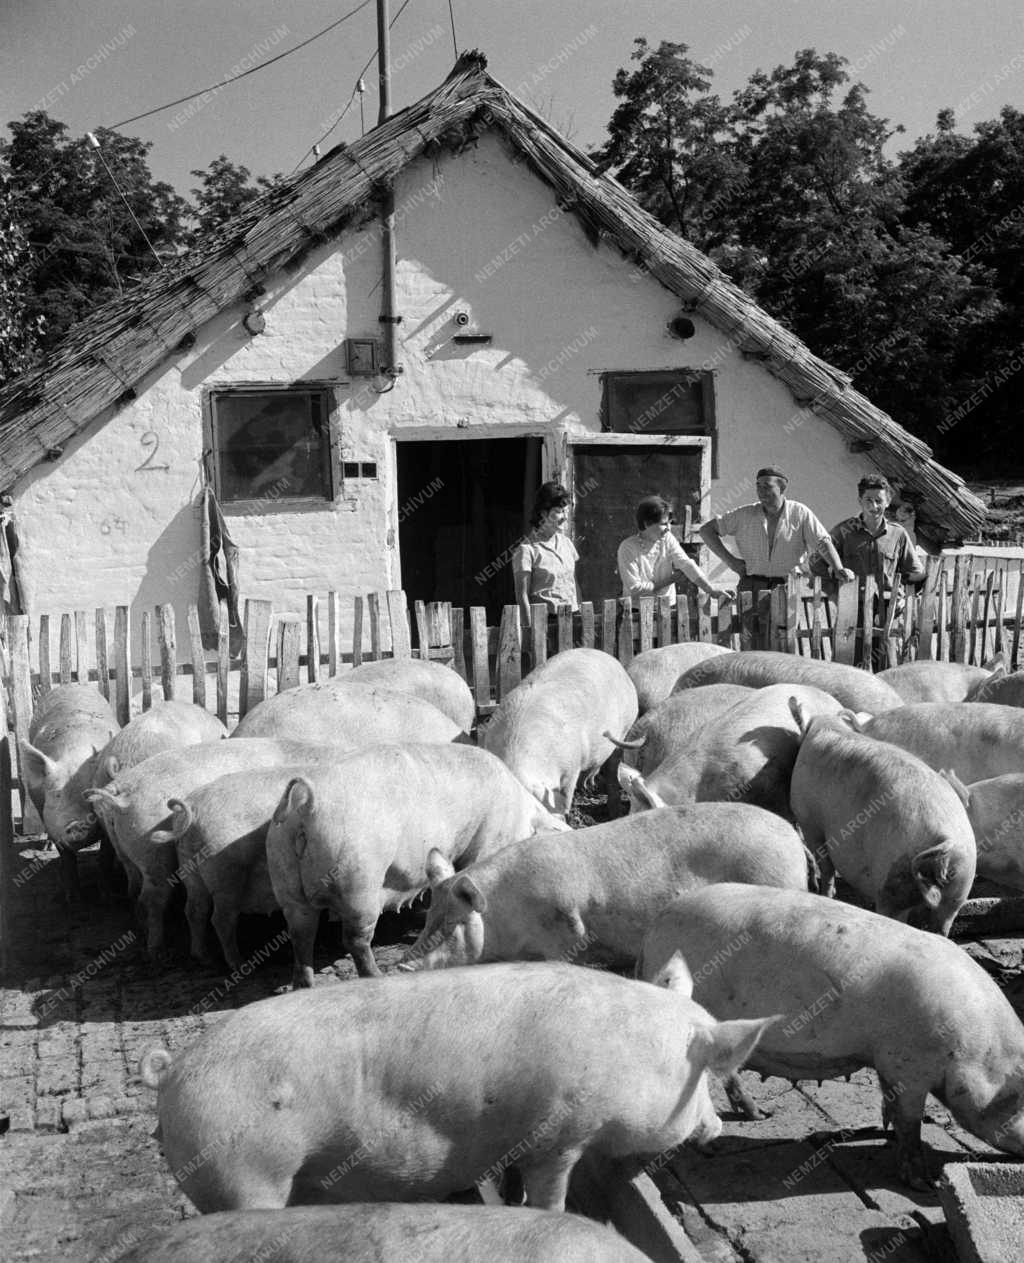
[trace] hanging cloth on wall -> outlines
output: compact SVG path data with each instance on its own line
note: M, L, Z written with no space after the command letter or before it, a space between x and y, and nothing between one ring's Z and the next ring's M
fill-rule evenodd
M231 537L219 504L211 487L207 485L203 488L201 506L201 546L203 561L201 572L199 602L200 624L205 648L215 647L217 643L220 601L227 601L231 652L233 656L240 651L244 638L239 609L238 549Z

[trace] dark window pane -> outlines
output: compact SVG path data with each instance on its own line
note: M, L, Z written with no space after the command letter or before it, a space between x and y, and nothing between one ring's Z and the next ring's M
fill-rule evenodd
M213 425L219 475L219 496L226 502L267 498L276 500L310 497L331 498L329 430L325 397L322 392L284 391L263 393L217 393L213 399Z
M603 413L605 431L639 434L704 434L710 432L704 410L702 382L699 374L690 372L606 374L603 379L604 388Z

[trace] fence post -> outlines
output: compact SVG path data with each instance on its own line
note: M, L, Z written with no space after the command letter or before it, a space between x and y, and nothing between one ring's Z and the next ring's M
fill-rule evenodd
M192 700L194 704L206 709L206 662L198 610L195 604L189 604L187 611L187 623L193 672L192 689Z
M40 696L45 695L52 687L52 675L50 635L50 620L49 615L40 615L38 652L39 662L39 684Z
M954 570L953 589L951 604L950 659L956 662L967 662L966 624L970 598L969 570L970 560L968 556L961 554L956 559Z
M920 599L918 603L916 627L917 637L917 649L916 656L918 660L934 660L938 657L935 641L935 623L940 582L944 567L942 557L929 557L926 566L926 577L920 589Z
M27 615L12 615L9 619L11 674L11 698L18 751L19 781L19 795L22 817L22 831L26 834L36 834L44 832L42 820L28 797L21 762L21 743L27 740L33 712L30 653L29 648L29 620ZM9 802L9 797L2 806L6 807Z
M531 604L531 670L535 670L546 662L547 656L548 609L545 603Z
M396 658L408 658L412 656L411 639L406 594L401 590L387 590L386 601L390 624L392 655Z
M452 606L450 612L450 634L454 655L452 664L457 673L468 683L469 679L465 656L465 633L464 608Z
M478 710L489 708L491 703L489 666L488 661L488 632L486 618L486 610L482 607L471 607L470 616L473 688Z
M128 606L116 606L115 611L113 651L113 661L115 676L115 710L119 724L123 726L129 722L131 717L131 680L132 674L130 644L130 611Z
M595 648L595 632L596 628L593 602L585 601L580 604L582 647Z
M72 671L71 646L71 615L65 612L61 617L59 648L59 678L61 684L71 683Z
M833 651L833 660L839 663L851 664L855 661L859 603L858 583L848 582L840 585L837 594L837 605L834 632Z
M639 652L643 653L653 648L654 626L654 599L652 595L643 595L638 598L639 616Z
M603 601L602 614L602 626L601 649L616 657L616 623L618 608L616 599L610 598Z
M240 684L239 719L266 697L272 608L271 601L247 599L245 603L244 626L245 640Z
M381 656L381 647L382 643L380 599L378 592L372 592L367 595L367 608L370 625L370 639L371 643L370 654L370 660L379 660Z
M143 612L141 620L141 669L142 691L142 708L145 712L152 707L152 681L153 675L151 613L148 609Z
M363 624L363 596L356 596L353 600L353 628L352 651L352 664L353 668L362 664Z
M225 599L219 601L218 618L217 651L216 699L217 717L227 726L228 712L230 658L230 627L228 606Z
M89 683L89 673L87 649L87 615L85 610L76 610L74 614L75 660L75 677L78 682Z
M314 594L307 594L306 636L307 644L307 682L316 683L320 678L319 598Z
M98 607L95 611L95 641L97 684L98 688L105 698L110 699L110 689L106 619L105 609Z
M507 605L502 608L496 666L497 670L497 700L499 704L507 694L520 684L522 676L520 621L518 605Z
M332 590L328 595L328 670L330 678L336 676L342 659L341 640L341 616L340 595Z
M166 603L158 606L160 660L161 658L161 684L165 700L173 700L175 695L176 651L175 620L173 605Z
M619 610L620 618L618 630L618 637L617 656L622 666L628 668L633 658L633 638L632 599L629 595L619 600Z
M278 620L276 647L276 693L299 686L299 661L301 646L302 622L298 616L282 614Z

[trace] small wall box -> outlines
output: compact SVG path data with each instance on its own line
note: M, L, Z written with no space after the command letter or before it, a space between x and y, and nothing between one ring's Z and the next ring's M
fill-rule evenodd
M379 370L378 341L374 339L350 339L346 339L347 367L350 375L369 376L376 375Z

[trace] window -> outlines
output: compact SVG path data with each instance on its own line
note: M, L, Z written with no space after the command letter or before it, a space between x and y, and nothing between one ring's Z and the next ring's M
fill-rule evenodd
M216 496L226 504L250 501L332 500L333 490L330 431L330 395L326 389L259 388L213 391L209 397Z
M712 371L679 369L647 372L611 372L602 374L602 429L606 432L627 433L637 435L707 435L712 437L711 478L717 477L717 430L714 405L714 375Z

